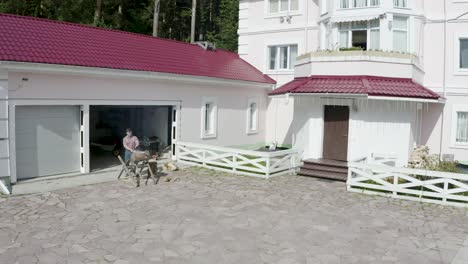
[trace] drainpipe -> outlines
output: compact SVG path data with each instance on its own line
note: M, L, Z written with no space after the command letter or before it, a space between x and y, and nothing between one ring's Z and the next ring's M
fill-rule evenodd
M447 30L447 6L446 1L442 1L444 2L444 25L443 32L444 30L443 45L443 97L446 98L446 60ZM442 153L444 134L444 123L445 107L445 103L444 106L442 110L441 125L439 153L439 160L442 160Z

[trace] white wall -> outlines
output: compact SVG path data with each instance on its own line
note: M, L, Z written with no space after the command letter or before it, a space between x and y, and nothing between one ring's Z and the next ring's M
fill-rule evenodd
M323 141L323 113L324 105L350 105L349 141L348 148L348 160L352 160L370 156L372 153L387 154L396 154L398 158L398 165L406 165L409 154L414 146L416 130L416 103L376 100L370 100L327 98L321 98L310 96L296 96L288 98L282 97L271 98L267 118L267 142L275 141L281 144L291 144L295 147L304 151L304 158L321 158ZM282 114L274 115L269 112L277 112Z
M294 70L271 71L267 70L267 47L272 45L293 44L297 44L299 55L318 48L319 44L318 39L318 0L304 1L306 0L299 0L299 11L291 13L291 18L290 22L285 21L281 22L281 17L285 17L285 14L272 15L267 12L268 0L240 0L239 23L239 48L238 52L241 57L277 81L278 86L283 84L293 79L294 75Z
M7 102L8 94L8 72L0 70L0 177L10 176L9 156L8 133L9 135L8 126L8 100Z
M181 107L178 123L178 140L214 145L224 146L254 144L265 141L265 113L267 102L267 89L245 84L236 84L192 83L173 80L149 80L101 77L14 72L10 72L8 76L9 102L14 115L14 106L23 104L36 105L50 104L63 105L101 105L105 104L126 105L152 104L156 103L160 105L176 105ZM208 139L201 138L201 109L203 97L216 97L218 106L217 137ZM246 134L248 100L253 98L257 99L258 104L259 124L257 134ZM10 118L10 125L14 130L14 118ZM10 143L10 147L14 150L14 138ZM21 81L25 77L29 81ZM15 176L11 180L15 182Z

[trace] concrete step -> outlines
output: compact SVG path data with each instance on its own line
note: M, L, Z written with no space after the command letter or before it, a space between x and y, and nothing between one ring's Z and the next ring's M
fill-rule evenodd
M325 159L306 159L308 160L303 160L304 164L310 164L328 166L344 168L348 168L347 163L346 161L341 161Z
M344 181L348 180L347 179L347 173L332 172L328 171L317 170L305 169L301 167L300 171L299 171L298 175L305 176L321 178L333 180Z
M348 172L348 168L346 167L338 167L320 164L310 163L304 163L304 164L301 168L309 170L325 171L330 172L334 172L338 173L347 174Z

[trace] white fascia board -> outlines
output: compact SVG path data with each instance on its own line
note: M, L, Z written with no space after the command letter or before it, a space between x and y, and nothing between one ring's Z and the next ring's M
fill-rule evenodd
M339 98L343 97L350 98L350 97L355 98L368 97L367 94L359 94L341 93L291 93L288 95L293 96L307 96L330 97Z
M377 100L382 100L399 101L416 102L435 103L440 103L444 104L446 100L447 99L442 98L436 99L430 99L418 98L398 97L378 96L369 96L368 99Z
M0 61L0 69L6 69L10 71L25 71L33 73L47 73L94 76L99 77L126 78L125 79L133 78L135 79L158 80L173 80L192 83L194 82L208 84L236 85L268 89L274 88L274 84L237 80L224 79L212 77L198 76L156 72L140 71L117 69L90 67L77 66L53 64L33 63L22 62Z

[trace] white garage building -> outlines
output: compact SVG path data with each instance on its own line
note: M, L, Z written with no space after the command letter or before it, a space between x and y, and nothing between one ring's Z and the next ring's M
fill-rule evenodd
M26 178L72 173L87 173L104 165L101 151L110 151L121 141L126 127L131 127L140 139L159 139L155 149L171 149L177 140L214 145L241 145L262 143L265 137L264 119L268 92L275 82L233 53L223 50L206 48L198 44L190 44L129 33L34 18L0 14L0 178L13 183Z

